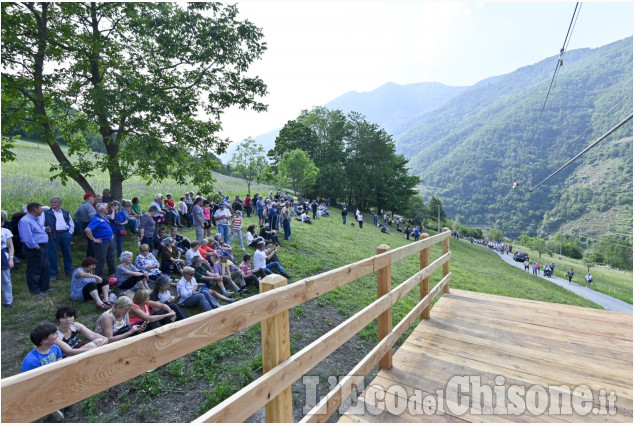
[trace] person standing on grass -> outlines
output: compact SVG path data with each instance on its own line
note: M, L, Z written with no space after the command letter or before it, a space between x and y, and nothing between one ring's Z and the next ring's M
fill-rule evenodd
M282 221L284 233L285 240L290 240L291 234L290 208L290 203L289 201L285 201L284 207L282 210Z
M236 210L232 219L232 233L229 239L229 243L230 245L235 235L238 235L239 242L240 244L241 250L245 251L242 232L243 222L242 212L240 210Z
M342 204L342 211L341 216L342 214L343 225L347 224L346 223L348 211L347 205L346 204Z
M361 210L358 208L357 207L355 214L356 218L358 222L360 230L363 226L363 216Z
M2 262L1 279L2 291L4 299L3 307L10 308L12 307L13 297L12 292L11 271L14 267L14 256L13 235L11 231L4 227L5 221L7 220L8 216L6 211L2 210L1 213L1 255Z
M250 217L252 210L250 194L249 193L245 196L244 201L245 211L247 215L248 219Z
M570 268L566 275L569 281L569 283L572 283L572 279L574 275L574 272L572 268Z
M139 235L138 244L141 245L147 244L148 246L152 246L154 233L155 233L156 223L154 220L154 215L158 214L159 208L155 205L151 205L147 213L142 215L140 219L139 230Z
M107 204L101 203L96 206L97 213L93 218L85 230L85 232L93 244L93 249L95 253L95 257L98 262L96 269L96 274L106 280L103 274L104 267L107 263L109 275L114 274L116 270L115 263L115 256L114 235L109 220L105 218L108 211Z
M26 275L26 279L29 290L32 294L44 297L50 292L49 286L50 266L48 258L48 236L45 228L39 223L38 218L42 213L42 206L38 203L29 203L27 206L27 213L19 222L18 227L23 245L22 250L27 262Z
M229 232L230 226L229 222L232 218L231 213L224 202L221 202L218 210L214 213L214 217L217 224L219 232L222 236L223 240L226 244L229 244Z
M204 225L206 221L204 217L202 208L203 198L201 197L197 197L194 202L192 209L193 222L195 229L196 240L200 243L204 237Z
M50 268L50 280L55 280L58 273L58 252L61 251L63 259L64 272L69 277L73 271L71 252L71 241L74 230L74 223L70 216L70 212L61 208L62 203L62 199L56 196L50 199L51 208L44 213L44 217L45 227L50 227L48 246L48 253Z
M592 275L589 271L585 278L585 280L587 284L586 288L590 288L590 284L591 284L593 280L593 276Z
M95 214L96 214L95 203L96 198L94 194L90 193L86 193L84 196L84 201L75 212L75 218L79 225L79 231L83 232L88 225ZM86 257L94 257L95 255L93 250L93 246L87 235L85 235L87 243Z

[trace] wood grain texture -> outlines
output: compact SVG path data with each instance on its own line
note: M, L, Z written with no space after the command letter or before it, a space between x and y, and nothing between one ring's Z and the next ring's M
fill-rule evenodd
M454 289L451 294L444 294L436 304L429 320L422 321L393 356L393 369L380 371L359 400L367 406L378 397L364 394L381 388L408 407L401 416L386 412L371 414L372 409L364 409L364 413L356 413L351 409L345 413L346 421L377 422L429 422L433 418L440 422L452 420L441 416L425 416L412 405L412 396L419 392L437 397L437 391L444 391L441 400L445 408L445 415L453 416L455 420L474 422L633 422L632 316L619 313L463 291ZM497 404L485 398L476 400L475 409L462 414L454 413L447 407L460 393L455 389L453 394L446 384L455 376L470 376L480 379L480 385L506 388L515 385L528 389L535 385L547 389L551 387L559 394L571 392L574 403L584 400L581 394L572 391L582 384L591 388L592 408L607 406L606 394L617 395L613 414L592 409L588 414L574 409L570 412L548 409L533 413L526 409L519 414L493 411Z

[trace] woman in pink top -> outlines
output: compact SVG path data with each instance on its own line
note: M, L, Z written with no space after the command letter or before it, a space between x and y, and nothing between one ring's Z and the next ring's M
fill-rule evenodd
M205 222L203 226L204 230L204 238L208 238L211 237L211 215L210 202L206 200L205 200L202 207L203 213L204 219L205 217Z

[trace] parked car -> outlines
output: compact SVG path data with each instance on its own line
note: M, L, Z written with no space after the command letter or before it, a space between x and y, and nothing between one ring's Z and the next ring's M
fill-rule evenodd
M524 252L520 252L518 251L514 254L513 259L516 261L520 262L524 262L525 260L529 260L529 254Z

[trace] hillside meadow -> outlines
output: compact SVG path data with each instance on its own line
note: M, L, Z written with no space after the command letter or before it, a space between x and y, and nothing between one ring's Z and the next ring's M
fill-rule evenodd
M261 375L260 326L256 325L74 405L67 410L67 422L184 422L192 420ZM394 249L410 242L392 228L389 234L384 234L367 221L362 230L356 225L342 224L340 210L331 207L331 218L318 218L312 226L292 220L292 241L282 241L279 257L292 282L375 255L378 244L387 244ZM594 304L542 279L506 265L493 251L480 245L451 239L453 288L521 298L599 308ZM37 324L54 321L54 312L60 305L73 305L78 311L78 321L92 328L99 314L92 303L77 303L69 299L70 281L63 276L51 285L56 290L46 299L30 296L26 287L23 264L13 275L14 308L1 310L2 338L2 378L18 373L21 360L32 347L28 334ZM64 187L47 179L47 172L52 156L48 147L21 141L16 149L18 162L2 164L2 207L11 214L27 202L35 201L47 204L50 196L59 195L64 199L64 207L74 211L81 201L82 192L74 183ZM376 298L376 275L372 274L290 310L291 350L293 354L363 308ZM307 374L321 377L317 392L322 397L328 390L327 376L346 374L377 342L376 323L371 323L355 337ZM180 186L171 181L146 185L142 179L134 178L124 184L124 197L140 196L143 208L148 206L154 194L170 192L176 196L194 188ZM418 256L412 256L392 266L392 283L395 287L418 270ZM214 174L217 189L232 196L246 194L246 182ZM393 307L393 320L396 324L417 302L419 289L415 289ZM300 419L305 401L303 384L299 380L293 387L294 419ZM84 239L75 236L74 241L74 265L79 264L85 251ZM89 179L97 190L107 186L107 175L99 174ZM136 256L138 248L133 238L127 238L124 247ZM431 260L439 258L441 245L431 248ZM252 191L268 192L272 187L252 185ZM439 270L431 277L431 286L439 281L442 275ZM258 221L253 216L245 219L245 227ZM182 233L193 239L193 229L185 228ZM233 240L234 251L241 254L238 241ZM197 309L185 309L190 314L197 314ZM251 296L258 288L249 288Z

